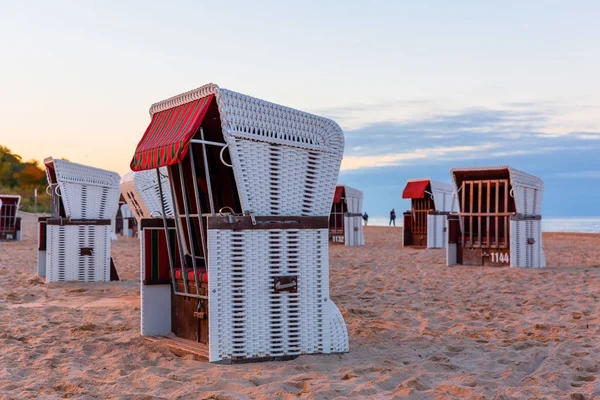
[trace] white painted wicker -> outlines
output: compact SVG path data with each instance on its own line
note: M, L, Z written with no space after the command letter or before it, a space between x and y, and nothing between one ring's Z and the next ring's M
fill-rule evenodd
M160 183L155 170L151 170L135 172L129 172L121 178L120 187L121 193L129 206L138 222L143 218L162 217L163 210L163 205L160 198L159 185L162 185L164 206L168 217L173 216L173 203L169 186L167 167L159 168L161 176Z
M119 197L119 182L120 178L117 173L58 159L54 159L50 157L43 162L48 166L54 169L56 176L56 183L52 178L47 167L48 182L58 184L58 192L61 197L67 217L74 219L111 219L117 214Z
M100 226L96 225L68 225L64 226L54 225L47 225L46 282L80 281L84 282L105 281L110 281L110 273L111 227L107 225ZM91 255L81 255L81 248L91 248Z
M546 267L546 263L545 256L543 251L542 238L541 220L511 220L510 223L510 265L513 267L536 268L542 268Z
M427 248L442 248L446 247L447 241L446 225L447 215L433 214L429 214L427 217Z
M150 108L150 115L212 94L216 97L225 141L228 147L243 211L253 211L256 215L309 216L328 215L344 149L344 140L341 128L332 120L272 103L209 84L155 104Z
M250 358L288 356L304 354L348 352L348 340L346 326L337 308L329 298L328 259L328 229L298 230L212 230L208 230L209 259L209 338L210 361L226 360L235 357ZM280 275L296 275L298 279L298 293L274 293L272 289L274 277Z
M433 198L437 213L438 212L452 212L456 211L458 206L454 192L454 188L452 184L447 183L429 179L433 196Z
M360 246L365 244L362 223L362 212L363 194L360 190L344 185L344 191L346 199L347 209L348 214L344 216L344 228L345 246Z

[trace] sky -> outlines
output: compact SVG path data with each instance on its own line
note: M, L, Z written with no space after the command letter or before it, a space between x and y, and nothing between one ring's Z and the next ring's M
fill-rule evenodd
M600 45L600 2L588 1L372 1L226 1L12 1L0 0L0 143L29 160L54 156L126 174L134 150L149 122L150 104L213 81L222 87L334 119L345 131L346 147L339 182L364 190L364 207L371 216L385 216L393 206L398 211L409 207L400 195L407 179L425 177L448 181L451 167L508 164L545 179L543 215L558 217L599 215L600 177Z

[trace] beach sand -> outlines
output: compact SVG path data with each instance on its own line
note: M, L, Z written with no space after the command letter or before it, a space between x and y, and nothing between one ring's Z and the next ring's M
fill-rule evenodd
M395 398L434 399L459 398L492 399L591 399L600 395L600 245L600 234L543 234L548 268L531 270L505 268L445 267L444 250L419 250L400 247L400 228L366 227L366 247L331 246L331 296L346 319L350 341L349 354L326 356L302 356L292 361L237 365L215 365L172 354L168 349L148 342L139 335L139 247L136 239L122 238L113 243L113 254L122 282L48 284L36 277L37 249L35 217L24 215L24 241L0 244L0 398L183 398L192 399L285 398Z

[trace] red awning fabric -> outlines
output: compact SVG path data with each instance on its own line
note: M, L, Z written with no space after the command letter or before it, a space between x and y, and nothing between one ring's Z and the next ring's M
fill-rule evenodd
M181 162L187 153L189 143L199 128L215 95L211 95L153 114L150 123L137 147L130 166L133 171L139 171L157 168Z
M425 191L430 182L427 179L422 181L414 181L408 182L403 192L402 197L404 199L421 199L425 197Z
M333 203L339 203L341 200L344 190L344 186L336 186L335 192L334 194Z

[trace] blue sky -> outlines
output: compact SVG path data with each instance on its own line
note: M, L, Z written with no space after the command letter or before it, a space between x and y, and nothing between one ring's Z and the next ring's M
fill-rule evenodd
M600 167L597 156L600 145L600 45L599 3L591 1L419 1L307 1L294 3L277 1L169 1L33 1L11 2L0 0L0 91L0 142L28 159L54 156L126 173L134 149L149 121L148 108L152 103L209 82L244 93L333 118L346 130L346 149L341 181L365 191L365 207L372 216L385 215L391 207L401 210L408 205L399 198L406 178L427 176L448 181L451 166L508 164L543 177L546 183L544 213L549 216L597 216L596 200L600 195Z

